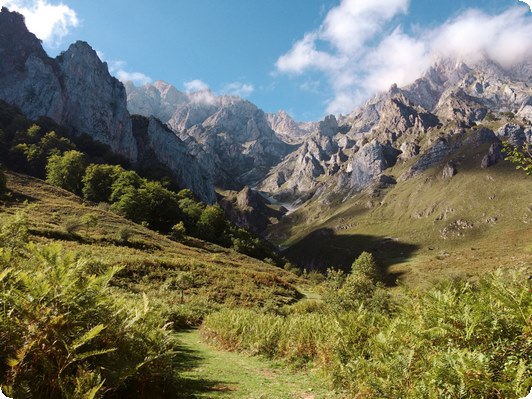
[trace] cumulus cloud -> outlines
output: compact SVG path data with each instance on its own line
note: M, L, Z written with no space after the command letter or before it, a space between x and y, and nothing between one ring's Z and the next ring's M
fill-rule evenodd
M51 47L58 47L63 39L71 30L79 25L79 21L75 11L63 3L53 3L46 0L5 0L0 2L0 6L4 6L12 11L16 11L24 15L27 27L32 32L47 45Z
M327 77L334 96L328 101L327 113L347 113L377 91L385 90L392 84L404 85L410 83L422 74L436 57L456 57L473 64L487 56L505 68L532 57L532 18L524 6L511 8L497 15L490 15L478 10L469 10L435 28L427 29L419 28L408 34L402 25L402 16L408 12L409 0L342 0L339 5L330 10L317 30L308 32L276 61L277 72L300 75L310 71L321 71Z
M153 82L151 78L143 73L139 72L130 72L126 70L127 64L125 61L118 60L120 61L108 61L109 69L110 73L116 77L124 83L131 82L138 86L138 85L142 85ZM101 60L104 60L104 54L98 51L97 53Z
M532 0L519 0L522 2L528 5L532 12Z
M255 90L253 85L240 82L233 82L228 84L222 88L221 92L227 94L241 97L245 98L252 94Z
M204 82L202 80L196 79L195 80L184 82L184 85L185 91L189 93L194 92L209 90L209 86Z

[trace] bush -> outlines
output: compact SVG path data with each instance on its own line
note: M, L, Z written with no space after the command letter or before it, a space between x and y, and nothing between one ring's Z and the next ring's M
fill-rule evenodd
M113 185L118 176L123 170L120 166L116 166L104 164L91 164L86 168L85 173L82 179L83 187L82 191L84 199L95 202L109 202L113 189Z
M348 391L348 396L374 398L497 398L524 397L532 383L532 354L530 342L532 310L532 295L528 281L518 274L506 275L498 272L481 279L476 285L458 281L443 282L426 291L404 291L401 296L401 305L390 315L362 303L350 311L334 309L317 304L297 305L283 309L285 316L272 314L257 310L224 310L207 316L202 327L204 336L221 346L288 360L296 364L310 363L321 368L335 385ZM336 272L335 279L342 286L348 278Z
M181 221L173 226L171 230L171 237L176 240L179 241L183 239L186 233L186 229L184 223Z
M9 254L10 240L0 241L0 263L10 266L0 272L0 326L0 378L4 392L12 397L50 397L59 398L115 396L122 397L157 395L163 390L169 391L175 376L173 353L175 342L170 332L165 329L165 320L156 312L151 311L147 299L127 298L109 287L109 282L118 269L108 269L102 274L94 274L94 270L101 269L101 265L91 266L91 261L62 250L59 246L45 246L27 245L23 253Z
M68 151L61 155L54 154L48 159L48 163L46 167L46 181L51 184L62 188L77 194L81 193L82 179L85 169L84 155L80 152L74 150Z

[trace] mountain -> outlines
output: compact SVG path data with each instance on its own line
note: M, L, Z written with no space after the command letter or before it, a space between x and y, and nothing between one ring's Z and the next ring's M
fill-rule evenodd
M128 107L130 112L146 116L154 116L162 121L183 140L205 168L212 175L216 186L228 189L238 189L254 184L265 176L271 167L275 165L293 148L278 138L268 123L266 114L250 102L235 96L215 96L209 89L193 93L183 93L165 82L157 81L153 85L147 84L138 88L129 83L126 87L128 94Z
M276 113L268 113L267 118L269 125L279 138L285 142L292 144L298 144L304 141L305 137L309 134L317 130L318 126L318 122L297 122L285 111L281 110Z
M134 162L137 157L137 149L132 133L130 119L126 104L125 91L123 85L109 74L106 65L100 61L95 51L86 42L77 42L55 59L48 57L36 36L27 30L22 15L10 12L3 7L0 16L0 51L2 58L0 65L0 98L18 106L28 118L36 119L41 116L47 116L59 123L71 127L75 135L82 132L89 134L97 140L110 146L114 151L123 155Z
M403 274L420 284L442 274L474 273L511 262L525 264L530 253L532 210L530 203L532 188L529 178L504 159L501 150L503 140L517 146L532 142L530 61L507 70L488 60L472 65L456 60L439 60L419 79L412 84L401 88L394 85L386 92L377 95L348 115L339 117L335 124L329 116L329 132L318 131L308 136L303 145L287 157L258 185L259 189L284 203L295 204L297 208L268 229L269 238L288 250L284 253L302 267L324 269L331 265L343 265L346 269L362 250L373 252L386 267L390 284ZM492 260L485 264L486 256Z
M179 185L192 189L199 198L208 203L214 203L216 198L212 179L188 148L176 135L168 131L154 121L150 121L144 134L146 140L137 143L139 130L134 134L131 116L127 109L126 91L122 83L110 75L107 64L99 59L98 55L87 43L80 41L73 44L56 58L48 57L36 36L27 30L23 16L15 12L9 12L4 6L0 13L0 98L20 108L30 120L45 116L70 129L72 135L87 134L96 140L109 146L116 153L124 156L134 164L140 165L149 158L147 153L170 169Z

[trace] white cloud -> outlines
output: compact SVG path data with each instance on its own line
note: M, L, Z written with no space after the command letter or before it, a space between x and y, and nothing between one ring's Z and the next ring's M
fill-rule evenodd
M520 0L520 2L522 2L528 5L532 12L532 0Z
M253 85L239 82L235 82L228 84L222 88L221 92L227 94L245 98L252 94L255 90Z
M142 85L153 82L151 78L143 73L139 72L130 72L125 69L128 64L124 61L109 61L108 64L110 73L115 76L124 83L128 82L132 82L136 85ZM98 56L102 60L104 60L105 55L101 52L97 51Z
M12 11L16 11L24 15L27 27L32 32L47 45L53 47L57 47L61 44L61 40L69 33L70 29L79 26L79 21L76 12L65 4L61 3L53 3L46 0L0 0L0 6L4 6Z
M185 91L189 93L194 92L209 90L209 86L204 82L202 80L196 79L195 80L184 82L184 85Z
M407 34L396 19L408 11L409 0L341 0L340 4L329 11L318 29L305 34L302 39L296 42L289 51L278 58L276 66L278 72L300 75L308 71L317 70L324 73L334 94L328 102L327 113L345 113L377 91L385 90L392 84L404 85L413 82L429 65L435 56L458 57L471 63L479 60L486 56L506 67L532 56L532 20L525 7L515 7L497 15L489 15L478 10L469 10L437 27L430 29L416 29L414 34Z

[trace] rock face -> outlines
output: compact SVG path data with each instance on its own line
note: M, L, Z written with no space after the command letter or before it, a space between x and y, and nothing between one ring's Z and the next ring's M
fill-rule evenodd
M25 26L23 16L3 8L0 14L0 98L19 107L26 116L34 119L45 115L59 123L72 128L74 133L87 133L99 141L110 146L114 151L123 155L133 162L137 159L137 148L132 134L124 87L120 82L109 74L106 64L101 62L94 51L84 42L76 42L64 53L54 59L48 58L39 41Z
M179 185L189 188L202 200L209 203L216 201L212 176L205 170L189 147L157 120L150 119L143 122L137 120L134 135L131 116L128 111L126 91L123 84L109 74L107 64L101 61L94 50L87 43L79 41L73 44L63 53L54 59L48 57L37 38L26 29L23 16L3 8L0 14L0 98L19 107L24 114L31 119L46 116L69 128L74 135L86 133L99 142L109 145L113 151L124 156L134 164L143 165L149 162L159 162L168 167ZM168 113L169 108L183 99L178 92L159 82L151 102L146 102L144 106L150 110L156 108Z
M202 167L195 156L189 152L188 147L167 127L154 117L147 118L135 114L132 119L133 121L133 131L139 147L139 164L145 167L151 167L154 160L161 163L169 168L172 172L175 179L180 186L189 188L195 193L198 198L208 203L212 203L216 202L216 195L211 177Z
M109 145L115 151L123 154L133 161L137 159L137 150L135 141L132 135L131 121L126 102L126 94L123 84L109 74L107 65L100 60L96 53L87 43L78 41L70 46L67 51L58 57L56 61L59 66L65 104L61 123L74 127L76 133L86 132L98 141Z
M498 142L491 144L491 145L488 151L488 152L483 158L481 162L481 168L487 168L492 166L497 163L500 159L503 159L502 152L502 146L500 142Z
M372 181L388 168L395 165L399 152L391 147L383 144L375 140L362 147L352 158L347 168L347 172L351 174L348 183L348 188L360 191L369 186Z
M187 145L192 153L198 156L205 168L213 177L215 184L224 188L234 189L255 184L266 175L270 168L278 163L290 151L291 147L279 139L271 128L264 112L248 101L235 96L215 96L208 90L192 93L182 93L170 85L163 82L157 82L153 85L146 85L139 88L131 85L127 85L130 112L148 116L153 115L169 126Z
M257 234L263 234L266 229L272 220L279 220L287 211L284 207L280 207L274 210L270 201L255 191L246 186L239 192L230 194L221 200L221 205L234 223L241 227L244 227Z
M271 128L280 139L285 142L291 144L297 144L302 142L305 138L305 137L318 129L318 123L314 122L297 122L285 111L282 110L276 113L270 113L266 114L267 120Z

